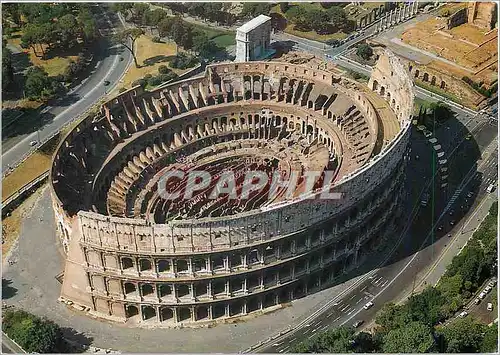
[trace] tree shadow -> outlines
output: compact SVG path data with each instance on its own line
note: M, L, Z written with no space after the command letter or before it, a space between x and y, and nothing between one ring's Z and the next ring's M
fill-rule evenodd
M82 353L86 352L89 348L93 341L93 338L88 336L83 333L79 332L72 328L66 327L60 329L65 340L64 349L60 349L68 353Z
M279 57L292 51L294 47L296 44L296 42L289 40L285 40L287 41L281 41L273 42L271 45L272 48L276 50L275 58L276 57L280 58Z
M143 61L143 67L147 66L151 66L158 63L165 63L170 61L176 56L170 55L172 56L158 55L149 58Z
M13 280L2 278L2 299L8 299L16 295L18 290L15 288L11 286Z

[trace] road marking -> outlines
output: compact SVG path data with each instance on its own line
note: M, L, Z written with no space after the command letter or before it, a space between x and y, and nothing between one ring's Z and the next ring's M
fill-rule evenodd
M354 299L357 295L356 294L351 297L350 297L349 301L350 300Z
M358 304L363 301L364 298L359 299L356 303L357 304Z
M342 316L339 316L332 321L333 322L334 322L338 321L341 317Z

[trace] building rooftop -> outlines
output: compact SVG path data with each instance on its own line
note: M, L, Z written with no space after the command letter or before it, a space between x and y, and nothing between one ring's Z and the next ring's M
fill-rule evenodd
M254 18L237 29L238 33L239 32L247 33L266 22L271 20L271 17L262 14Z

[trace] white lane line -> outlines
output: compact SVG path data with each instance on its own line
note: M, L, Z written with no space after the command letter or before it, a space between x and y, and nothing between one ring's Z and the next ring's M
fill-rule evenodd
M360 291L364 291L368 286L364 286Z
M359 299L356 303L357 304L358 304L363 301L364 298Z
M342 312L345 313L350 314L346 312L348 312L352 309L349 307L344 311Z
M338 321L341 317L342 316L339 316L332 321L333 322L334 322Z
M343 311L342 312L349 308L351 306L347 305L346 306L339 310Z
M390 281L387 280L380 286L383 287Z
M353 295L353 296L348 299L350 300L354 299L354 298L358 295Z
M309 336L308 335L308 339L310 339L316 335L312 334Z
M334 315L334 312L332 312L328 314L327 317L328 318Z
M353 309L348 313L346 314L349 315L353 312L354 312L354 309Z
M329 327L329 325L326 325L320 329L323 331Z

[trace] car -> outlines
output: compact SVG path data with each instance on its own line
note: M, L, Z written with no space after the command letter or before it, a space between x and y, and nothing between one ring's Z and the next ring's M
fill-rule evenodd
M495 186L494 184L490 184L487 189L488 194L489 193L493 192L494 188L495 190Z
M494 287L496 283L496 282L497 281L493 280L489 282L488 285L490 287Z
M340 45L340 41L336 39L329 39L331 40L327 40L326 43L327 44L333 47L336 47Z
M119 60L122 61L125 59L122 57L120 57Z
M422 131L426 130L426 126L424 125L419 125L416 127L417 131Z
M472 137L472 135L471 134L467 134L465 138L466 140L470 140Z
M452 237L452 234L448 234L447 237L450 238Z
M362 320L358 320L353 323L353 328L357 328L363 324L365 322Z
M482 301L478 298L477 297L474 301L474 302L476 305L480 303Z
M455 212L454 209L450 209L448 213L451 217Z
M432 136L432 132L428 131L429 130L424 130L423 133L424 137L427 138L431 137Z
M104 86L106 86L110 85L110 81L106 80L104 82Z
M489 286L487 286L483 291L483 292L488 293L490 292L492 288Z
M367 310L371 308L374 304L374 303L370 301L371 302L366 303L363 307L366 311Z
M38 144L38 141L32 141L29 143L31 147L32 147Z
M454 226L455 224L455 220L452 220L449 222L450 226Z
M488 303L487 305L487 309L488 311L492 311L493 309L493 304L492 303Z
M467 194L467 197L470 198L473 196L473 192L471 191L470 190Z
M482 292L478 295L479 300L480 299L484 299L486 295L486 293Z
M444 225L439 225L441 226L438 226L437 230L440 231L442 231L444 227L442 226Z
M465 318L468 314L468 312L464 311L460 313L459 316L461 318Z

